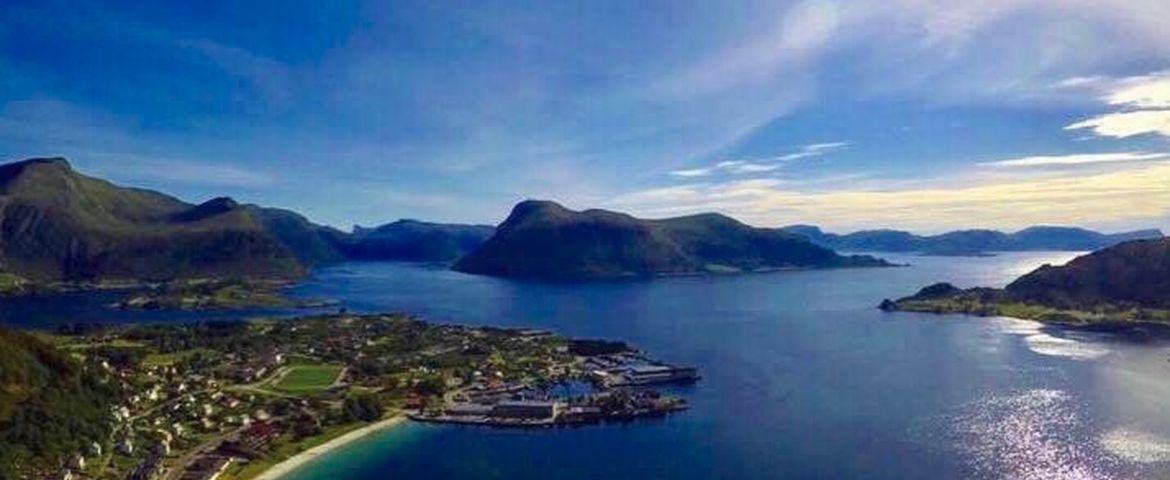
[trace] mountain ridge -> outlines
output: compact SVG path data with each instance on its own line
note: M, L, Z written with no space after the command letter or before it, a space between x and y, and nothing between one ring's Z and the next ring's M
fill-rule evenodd
M303 276L316 266L350 259L375 260L452 261L479 245L495 230L490 226L429 223L415 220L401 220L370 229L357 228L351 233L314 223L295 211L244 203L223 195L196 204L153 190L123 186L77 172L64 157L44 157L0 164L0 272L38 283L119 280L150 281L210 277L293 279Z
M1157 229L1146 229L1108 234L1077 227L1042 225L1031 226L1011 233L987 229L971 229L957 230L934 235L917 235L906 231L890 229L863 230L846 234L838 234L825 232L815 225L791 225L780 228L804 236L815 243L840 250L891 252L915 252L927 255L981 255L996 251L1024 251L1047 250L1082 251L1095 250L1131 240L1162 238L1164 233Z
M295 231L278 232L268 227L279 217L300 217L292 212L242 204L223 196L195 205L153 190L118 186L110 182L76 172L66 159L56 157L32 159L0 165L0 265L5 271L39 281L71 281L113 278L153 279L206 276L228 276L294 278L305 274L311 267L336 257L327 250L311 251L285 241L290 238L309 238L324 234L324 228L305 222Z
M1044 265L1014 280L1002 289L981 287L961 289L946 283L939 283L925 287L915 294L895 301L884 300L881 309L939 313L961 313L985 316L1009 316L1044 321L1079 324L1153 322L1170 323L1170 238L1129 241L1077 257L1063 265Z
M351 234L339 243L342 251L349 258L367 260L389 260L439 262L451 262L463 256L487 240L496 231L494 226L427 222L413 219L402 219L371 228L355 226Z
M575 211L548 200L527 200L517 203L493 236L454 265L454 270L469 273L542 280L582 280L757 271L773 269L888 265L884 261L864 256L845 257L788 232L751 227L725 215L711 213L664 219L640 219L625 213L598 209Z

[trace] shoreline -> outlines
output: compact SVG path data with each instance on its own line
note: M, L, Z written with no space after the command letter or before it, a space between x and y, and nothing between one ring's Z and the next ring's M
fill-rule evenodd
M352 431L304 451L274 465L260 474L253 478L253 480L278 480L309 463L317 459L327 455L371 434L396 427L407 420L406 416L401 413L394 416Z
M1164 321L1140 319L1131 320L1113 319L1083 322L1048 320L995 313L984 313L961 311L938 311L907 309L897 307L890 309L882 309L879 305L879 309L886 313L904 313L937 316L955 316L982 319L1006 318L1037 323L1046 328L1073 331L1101 333L1124 336L1141 335L1152 335L1170 339L1170 324Z

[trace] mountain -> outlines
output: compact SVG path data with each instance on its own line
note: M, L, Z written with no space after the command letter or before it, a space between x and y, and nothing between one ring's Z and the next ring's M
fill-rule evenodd
M639 219L626 214L602 210L572 211L552 202L531 200L518 203L489 240L455 264L454 269L462 272L509 277L549 280L569 280L756 271L771 269L870 266L886 266L886 262L869 256L841 256L829 249L815 245L800 236L775 229L754 228L720 214L705 214L658 220Z
M344 260L347 258L340 246L349 238L347 234L334 228L315 224L300 214L288 210L250 205L242 206L258 221L266 231L276 238L293 253L301 264L310 267L321 264Z
M0 270L36 281L101 279L105 278L164 279L183 277L227 276L288 278L302 275L313 265L342 258L333 245L342 233L312 224L293 212L240 204L228 198L216 198L196 206L155 191L124 187L77 173L64 158L40 158L0 165Z
M1113 234L1106 234L1075 227L1035 226L1013 233L1007 233L990 230L961 230L930 236L922 236L899 230L865 230L843 235L824 232L818 227L807 225L783 226L783 230L804 236L814 243L833 249L855 251L918 252L928 255L978 255L996 251L1060 250L1067 251L1095 250L1131 240L1163 238L1162 232L1156 229L1142 230Z
M0 327L0 478L48 478L49 473L56 473L70 456L87 450L92 441L104 442L111 434L110 408L115 398L114 384L86 371L84 366L31 335Z
M984 288L960 289L944 283L928 286L912 296L893 301L883 301L882 309L947 313L964 313L982 315L1000 315L1071 323L1124 322L1138 320L1170 323L1170 239L1158 239L1129 241L1079 257L1061 266L1045 265L1017 279L1002 289Z
M483 225L441 224L405 219L373 228L364 228L356 225L352 234L340 243L342 251L350 258L372 260L441 261L453 261L467 254L485 242L495 231L495 227Z
M1028 228L1017 232L1012 235L1014 241L1024 249L1081 250L1094 250L1129 241L1162 238L1163 234L1160 230L1154 229L1141 230L1112 234L1105 234L1080 228L1070 227L1038 226Z
M1170 309L1170 239L1127 242L1077 258L1062 266L1045 265L1009 284L1005 290L1013 299L1071 309L1086 308L1103 304L1130 305L1148 308Z

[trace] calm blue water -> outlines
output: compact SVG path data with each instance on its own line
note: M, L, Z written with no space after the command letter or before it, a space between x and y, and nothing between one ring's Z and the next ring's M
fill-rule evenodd
M883 257L915 264L908 268L817 271L569 285L543 285L464 275L426 265L361 263L329 267L295 290L300 296L337 298L353 311L413 311L432 321L550 328L569 335L625 339L665 360L697 366L705 379L680 391L690 399L693 409L668 418L624 425L543 431L511 431L464 427L410 425L368 437L291 475L294 480L412 478L445 479L710 479L808 478L923 479L963 478L1061 479L1168 478L1170 472L1170 346L1164 341L1047 331L1030 322L882 313L874 307L882 298L903 296L940 279L963 285L1001 285L1044 262L1061 263L1074 255L1065 253L1026 253L984 258ZM201 313L118 312L100 309L98 299L9 301L0 305L0 321L84 317L112 321L162 321L200 318Z
M1031 322L881 313L873 307L883 298L906 295L931 282L945 280L961 285L1000 285L1042 263L1067 261L1071 253L1027 253L985 258L894 258L915 264L911 268L796 272L742 276L568 285L542 285L463 275L434 267L396 264L348 264L324 270L297 291L303 295L336 298L358 311L415 311L435 321L551 328L570 335L626 339L664 359L700 367L705 380L684 390L694 408L679 415L625 425L534 432L414 425L371 436L340 453L317 461L292 475L295 480L344 478L517 479L556 479L965 478L1071 479L1164 477L1170 474L1170 348L1163 342L1044 331Z
M243 317L283 317L319 311L336 311L336 307L316 309L253 309L244 311L222 310L203 311L197 310L144 310L108 308L110 304L122 300L128 295L124 292L112 291L92 291L50 295L10 298L0 298L0 323L25 327L50 328L63 325L97 323L151 323L231 320Z

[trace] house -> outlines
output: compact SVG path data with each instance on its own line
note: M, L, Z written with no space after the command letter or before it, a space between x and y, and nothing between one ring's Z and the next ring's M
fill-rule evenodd
M163 459L164 458L156 451L152 453L128 476L128 480L151 480L156 478L162 469Z
M161 441L169 443L169 442L173 441L173 437L171 433L167 431L162 429L157 429L157 433Z
M132 441L128 438L124 438L117 446L117 451L123 454L128 456L133 454L134 449Z
M261 451L265 449L281 434L281 430L274 423L268 422L257 422L246 429L240 434L240 439L243 444L252 450Z

